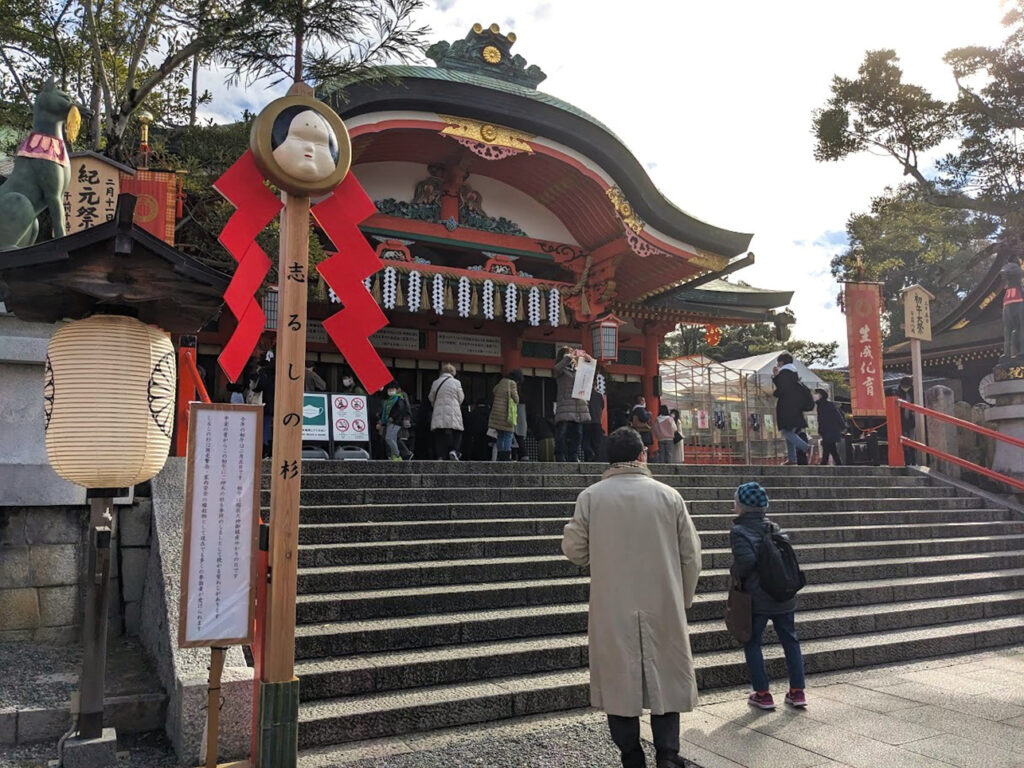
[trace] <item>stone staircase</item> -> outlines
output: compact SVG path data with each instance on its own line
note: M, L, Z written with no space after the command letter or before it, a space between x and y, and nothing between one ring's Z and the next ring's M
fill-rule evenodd
M561 533L579 490L599 479L600 465L339 462L304 463L297 608L296 673L301 679L300 747L308 748L588 706L586 573L565 560L560 551ZM655 466L658 478L680 489L703 540L704 570L689 618L699 684L705 689L746 683L742 652L724 631L723 614L730 556L728 540L734 487L753 478L763 483L772 499L771 517L790 531L809 582L800 597L799 627L808 672L890 663L1024 641L1024 526L1011 513L907 471L882 468ZM771 675L785 675L780 646L765 648Z

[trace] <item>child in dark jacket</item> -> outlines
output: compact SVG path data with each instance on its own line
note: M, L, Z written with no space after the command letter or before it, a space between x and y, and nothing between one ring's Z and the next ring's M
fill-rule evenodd
M754 690L747 700L750 705L763 710L773 710L775 706L762 652L762 636L770 619L784 649L790 687L785 699L787 704L799 708L806 707L804 664L798 639L795 630L795 598L782 602L777 601L762 588L758 571L758 552L765 535L779 531L779 526L767 519L768 495L758 483L751 482L740 486L736 491L734 508L737 516L730 533L730 541L734 562L730 570L732 576L741 582L743 591L752 596L752 635L745 647L746 660Z

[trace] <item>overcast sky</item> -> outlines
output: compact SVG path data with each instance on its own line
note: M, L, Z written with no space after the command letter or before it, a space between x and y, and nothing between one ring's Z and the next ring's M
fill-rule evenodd
M540 89L582 108L613 129L647 169L656 184L675 205L715 225L752 233L757 263L736 277L763 287L795 290L796 337L819 341L839 340L845 363L845 324L834 302L838 288L829 274L830 257L845 247L845 223L850 212L866 210L872 196L902 179L893 160L865 155L839 163L821 164L814 162L810 114L827 100L832 75L853 76L867 49L895 48L908 78L944 97L952 96L953 83L941 55L961 45L996 44L1004 37L1002 0L860 0L846 3L799 0L776 3L751 0L632 0L624 4L589 0L434 0L422 19L432 27L431 40L463 38L474 22L499 24L503 32L514 31L518 38L513 50L548 73ZM236 119L243 105L255 110L272 95L260 88L228 93L212 74L208 85L216 96L208 114L218 120Z

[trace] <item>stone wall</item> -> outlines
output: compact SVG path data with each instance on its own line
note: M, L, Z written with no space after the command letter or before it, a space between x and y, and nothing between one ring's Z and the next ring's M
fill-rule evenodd
M0 310L0 434L6 437L0 448L0 506L52 506L85 503L85 489L66 482L55 473L48 463L45 448L43 404L43 377L48 341L58 325L24 322Z
M49 507L0 507L0 642L26 641L61 645L79 643L84 600L89 509L85 506ZM133 506L115 507L116 521L112 542L113 551L109 625L111 635L138 635L141 622L141 606L148 564L152 506L149 499L142 499Z

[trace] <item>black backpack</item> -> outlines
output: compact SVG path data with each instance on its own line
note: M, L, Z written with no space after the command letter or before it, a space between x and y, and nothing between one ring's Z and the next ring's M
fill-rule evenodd
M784 602L793 598L806 585L806 578L800 568L794 549L786 537L776 531L765 534L758 552L757 568L762 589L777 602Z
M815 404L811 390L802 382L798 382L801 392L802 401L801 404L801 410L807 412L815 409Z

